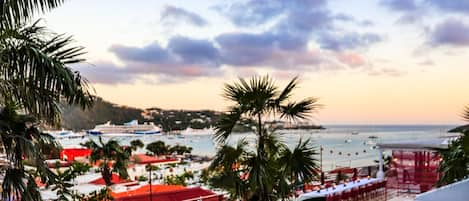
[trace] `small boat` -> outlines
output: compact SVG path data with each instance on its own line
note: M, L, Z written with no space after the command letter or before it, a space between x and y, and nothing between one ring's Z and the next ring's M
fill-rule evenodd
M367 137L370 139L377 139L378 137L374 135L372 135Z
M373 140L370 140L366 141L362 144L367 145L376 145L376 142L372 141Z
M357 131L352 131L352 133L350 134L354 135L358 135L360 133Z
M345 140L345 143L351 143L352 141L352 139L349 139Z
M87 135L84 133L76 133L70 130L65 130L63 129L59 131L45 131L45 133L47 133L56 139L69 139L78 138L82 138Z
M160 130L150 130L148 131L135 131L135 134L144 135L155 135L162 134Z

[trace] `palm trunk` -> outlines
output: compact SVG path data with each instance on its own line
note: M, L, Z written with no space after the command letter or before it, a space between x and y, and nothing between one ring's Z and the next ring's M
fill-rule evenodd
M105 180L106 186L111 186L112 184L112 174L111 170L108 166L107 163L106 163L102 170L102 175L104 182Z
M258 154L261 159L264 159L265 155L264 145L264 138L262 130L262 122L261 115L259 112L258 117L258 135L259 139L258 146Z
M264 151L265 145L265 137L263 132L263 128L262 121L261 113L258 113L257 117L258 119L258 136L259 140L258 145L258 153L257 153L261 163L258 165L265 166L265 162L267 161L267 156L265 150ZM267 186L265 182L266 177L265 179L261 174L257 181L261 182L257 185L260 187L259 193L259 197L261 201L266 201L270 200L269 198ZM261 169L266 169L266 166Z

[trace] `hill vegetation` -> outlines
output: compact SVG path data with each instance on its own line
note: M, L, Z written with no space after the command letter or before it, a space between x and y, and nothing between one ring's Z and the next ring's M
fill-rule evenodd
M140 122L152 122L162 127L164 131L183 130L189 127L196 129L207 128L214 126L216 121L218 120L219 112L207 110L194 111L184 110L166 110L158 108L150 108L145 110L126 106L117 105L97 97L93 107L86 110L81 110L81 107L62 105L62 117L61 126L66 129L76 130L91 129L96 125L105 123L109 121L114 124L121 124L133 120L137 120Z

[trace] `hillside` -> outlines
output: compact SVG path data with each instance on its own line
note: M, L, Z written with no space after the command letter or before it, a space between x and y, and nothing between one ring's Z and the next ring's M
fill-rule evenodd
M114 124L122 124L134 120L141 122L152 122L162 127L164 132L178 130L183 130L189 127L196 129L214 127L221 113L216 111L208 110L166 110L159 108L149 108L145 110L131 107L117 105L97 97L93 107L84 111L80 108L76 106L62 106L62 128L78 131L86 129L92 129L95 125L105 123L109 121ZM284 128L289 129L320 129L323 127L309 124L297 124L293 125L280 121L268 122L280 129ZM254 122L247 120L243 120L232 130L235 132L246 132L251 131Z
M66 129L79 130L88 129L92 129L97 124L102 124L110 121L115 124L121 124L136 119L140 121L144 121L142 115L143 110L136 108L129 107L123 106L119 106L104 100L98 97L95 102L92 108L90 108L84 111L79 107L75 106L66 106L62 107L62 127Z
M214 125L217 120L220 113L218 112L207 110L194 111L184 110L165 110L158 108L150 108L145 110L124 106L120 106L104 100L98 97L94 103L93 107L84 111L80 108L76 106L62 106L62 127L66 129L76 130L91 129L97 124L102 124L110 121L114 124L122 124L135 119L141 122L153 122L157 125L160 125L164 131L178 130L182 130L188 127L195 128L207 128Z

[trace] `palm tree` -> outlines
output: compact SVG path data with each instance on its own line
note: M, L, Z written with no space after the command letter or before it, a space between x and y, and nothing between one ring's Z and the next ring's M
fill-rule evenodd
M262 121L267 117L273 117L293 121L306 118L319 107L315 98L309 98L296 102L290 101L293 90L297 87L298 81L296 77L290 81L283 90L279 90L268 76L263 77L253 77L249 82L241 78L238 83L226 84L224 90L224 97L234 102L229 111L221 116L216 128L214 138L220 145L217 156L212 164L212 170L221 169L227 172L233 164L237 170L246 175L247 179L240 189L246 190L249 192L236 192L235 196L242 197L249 195L249 199L272 200L287 198L296 183L309 181L317 177L317 160L313 157L316 153L309 140L299 142L294 150L290 150L278 137L271 126ZM257 137L255 152L247 152L242 154L232 151L239 149L231 148L225 143L232 133L233 128L241 121L246 119L255 121L257 126L253 130ZM232 176L229 171L224 177ZM236 178L233 182L238 182Z
M112 173L114 172L118 173L120 177L124 178L128 178L127 167L131 153L130 149L124 149L117 141L112 139L105 143L103 141L101 137L99 139L99 144L92 140L88 141L82 145L92 150L90 157L90 162L93 163L100 162L100 170L103 178L107 186L112 186Z
M60 171L60 169L57 169L57 172L58 182L53 186L52 191L56 191L57 196L59 201L65 201L74 200L81 197L81 195L73 192L73 191L69 189L74 186L73 185L72 180L76 178L78 175L82 175L90 169L90 166L75 162L73 165L64 171Z
M5 0L0 2L1 10L2 8L0 28L0 106L12 102L17 103L22 110L42 120L46 120L50 123L58 123L60 111L59 102L63 100L70 104L80 104L83 108L91 105L93 98L86 80L76 71L70 70L69 65L85 61L79 57L83 54L83 47L70 46L73 41L69 36L55 34L43 27L38 25L37 21L31 25L26 25L33 15L52 9L62 4L64 0L36 0L32 1L18 0Z
M452 141L448 148L439 150L442 161L440 162L439 171L442 175L439 180L438 185L444 185L449 184L465 179L469 176L469 125L465 125L450 130L449 132L454 132L462 134L458 139ZM469 107L466 105L462 116L464 120L469 121Z
M160 155L165 155L170 154L170 147L166 145L163 141L156 141L149 144L147 144L146 149L151 152L155 155L159 156Z
M55 143L52 138L42 133L36 128L38 121L56 125L59 121L60 108L58 106L60 101L64 101L69 104L79 104L84 108L90 106L93 100L89 87L85 79L77 72L70 69L69 65L83 61L80 57L83 53L83 48L71 46L72 39L64 35L55 34L36 23L29 22L33 16L57 7L62 4L65 0L1 0L0 5L0 115L0 127L1 143L11 164L1 170L5 176L2 186L2 199L19 198L23 200L42 200L34 180L34 175L39 173L44 183L57 183L57 177L45 166L44 158L40 153L46 151L41 149ZM32 173L24 170L24 160L36 169ZM16 114L18 109L23 114L29 114L32 116Z
M0 28L17 26L26 23L36 15L48 11L57 7L61 5L66 0L36 0L32 1L20 0L4 0L0 2L0 7L2 12L0 12Z
M40 145L56 145L51 135L40 132L36 127L38 123L35 120L35 118L27 115L21 115L16 112L17 108L13 105L6 105L0 112L0 136L3 148L8 160L8 165L1 168L1 172L5 177L2 184L2 200L16 199L27 200L42 200L35 181L35 175L39 175L44 183L52 184L57 181L57 177L49 169L44 161L44 157L40 149ZM25 171L25 163L35 168L31 171Z
M213 186L227 190L231 194L231 199L236 200L236 199L247 200L248 198L248 184L246 180L239 175L242 174L247 174L245 169L249 158L255 155L255 153L249 152L247 148L248 143L243 139L237 142L236 148L228 145L224 145L218 149L217 153L213 159L208 170L215 171L219 173L209 177L208 182L211 186Z
M142 148L144 147L144 143L140 140L136 139L138 140L133 140L130 142L130 146L132 150L132 151L136 151L138 148Z

